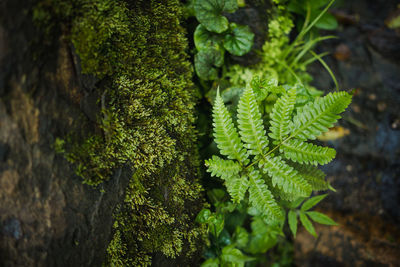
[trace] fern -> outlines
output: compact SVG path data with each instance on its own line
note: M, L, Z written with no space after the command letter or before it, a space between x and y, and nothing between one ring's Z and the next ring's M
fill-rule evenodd
M245 161L247 157L246 150L243 145L233 124L232 119L220 96L218 92L213 111L213 121L215 142L216 142L221 154L226 156L230 159L235 159L241 162Z
M291 160L295 162L311 164L316 165L323 165L328 163L335 157L336 153L334 149L327 147L323 147L319 146L296 139L288 140L280 146L280 152L283 153L286 158Z
M351 95L345 92L334 92L336 93L331 93L324 97L316 99L315 101L309 103L303 107L299 108L296 115L293 119L292 131L291 136L304 140L310 139L313 140L318 136L327 131L340 117L338 114L344 111L351 101Z
M293 201L300 198L309 197L313 190L322 190L331 189L330 185L326 182L324 173L312 165L322 165L328 163L334 158L336 153L334 149L320 146L307 142L308 139L313 140L319 135L327 130L340 118L339 114L351 103L351 95L345 92L336 92L309 102L303 106L296 109L295 107L297 92L295 88L283 92L274 105L268 121L263 121L259 107L260 105L251 87L247 87L239 100L237 112L239 135L236 129L231 117L218 91L213 110L214 137L221 154L228 158L224 159L214 156L205 163L212 176L217 176L224 180L228 192L235 203L243 201L265 218L268 222L275 221L281 222L284 218L282 205L279 200ZM264 128L264 124L270 125L268 135ZM301 220L308 225L308 219L301 216Z
M245 142L245 146L249 151L250 155L257 155L264 154L268 149L268 145L269 141L267 137L263 126L263 122L261 118L261 114L258 109L258 105L256 101L256 98L251 87L247 87L242 96L239 102L238 107L238 125L240 132L241 139Z
M282 141L283 137L287 135L289 129L290 117L292 111L293 111L296 98L296 89L294 88L290 90L279 99L274 106L271 116L270 127L270 132L269 136L274 139L278 141Z

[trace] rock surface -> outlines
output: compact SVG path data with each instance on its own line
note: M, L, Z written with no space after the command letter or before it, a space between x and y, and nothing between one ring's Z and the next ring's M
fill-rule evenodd
M55 154L54 145L56 139L74 130L83 132L90 124L90 116L80 112L90 105L91 94L82 89L81 78L76 70L73 54L67 41L61 38L43 53L38 53L37 46L41 41L32 21L31 14L34 1L9 0L0 2L0 266L100 266L104 259L107 246L111 238L112 223L112 213L115 207L123 197L125 188L131 174L125 170L117 170L111 180L103 185L104 192L83 184L81 179L74 174L73 168L62 156Z
M341 139L327 143L337 149L337 158L324 169L337 193L331 193L329 197L318 206L320 210L327 213L341 225L337 227L328 227L318 226L319 238L315 239L305 232L300 232L295 242L296 252L296 262L298 266L398 266L400 256L400 174L400 133L399 129L400 111L400 63L397 52L400 47L399 34L384 27L384 21L390 12L397 8L396 1L348 1L334 13L360 19L352 24L341 24L334 34L340 38L321 44L320 51L329 51L334 56L326 58L327 65L331 66L338 80L341 90L355 89L353 102L340 123L345 128L350 130L350 134ZM315 64L312 69L315 87L325 89L334 87L327 72ZM346 55L338 54L344 51Z

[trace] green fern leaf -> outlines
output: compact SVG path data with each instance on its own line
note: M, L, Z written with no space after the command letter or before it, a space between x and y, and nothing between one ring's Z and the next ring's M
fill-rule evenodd
M219 157L214 155L211 159L205 161L205 164L207 168L207 172L211 172L211 176L216 176L221 178L225 180L232 176L237 176L239 173L241 169L240 165L238 163L231 160L226 160L222 159Z
M297 110L297 114L293 117L292 132L291 137L295 137L299 139L305 140L309 139L313 140L322 133L327 131L340 117L338 114L343 112L350 103L352 98L352 96L346 92L334 92L307 104Z
M284 216L282 211L275 200L272 194L269 190L268 187L263 180L259 171L253 170L249 175L249 200L252 206L262 213L263 215L267 216L268 219L272 221L277 221L282 220Z
M285 192L286 194L293 195L293 197L308 197L311 193L312 189L310 185L302 178L298 175L297 171L283 161L280 156L274 157L267 156L259 162L259 166L263 171L265 173L272 177L272 182L273 186L277 185L279 189Z
M329 184L325 179L326 174L322 171L316 167L309 165L303 165L294 163L290 163L289 165L295 168L301 177L302 177L312 186L312 190L317 191L321 191L329 189Z
M242 144L238 134L235 128L230 115L222 100L218 91L217 95L213 109L213 121L215 142L216 142L221 154L226 156L230 159L236 159L240 162L244 162L247 158L247 153Z
M256 99L253 91L251 87L247 87L244 92L239 102L238 107L238 124L240 136L250 154L254 155L258 155L263 154L267 151L268 147L268 138L265 136L266 132L264 129L263 123Z
M334 149L327 147L323 147L319 146L296 139L290 139L281 144L280 148L280 152L284 154L285 158L289 159L295 162L311 164L315 165L319 164L323 165L328 163L335 157L336 153Z
M283 138L288 134L289 130L290 120L290 116L293 110L296 99L296 89L292 87L289 91L276 101L271 114L270 127L270 131L269 136L274 139L281 142Z
M247 177L244 176L240 177L235 175L235 176L225 180L225 184L233 202L238 203L243 199L246 193L249 186L249 182L247 178Z

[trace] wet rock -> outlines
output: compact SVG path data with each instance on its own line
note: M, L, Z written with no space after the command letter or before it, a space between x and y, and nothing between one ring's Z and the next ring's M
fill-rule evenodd
M350 109L345 112L339 125L350 130L350 134L338 140L326 142L337 150L337 159L322 168L327 174L327 178L338 192L330 193L329 197L319 205L319 209L340 223L339 227L316 226L321 235L318 240L305 233L300 233L295 241L296 255L296 263L300 266L397 266L400 253L400 197L400 167L399 163L400 153L400 136L397 129L397 122L400 112L400 62L397 51L398 43L395 36L384 28L384 20L390 12L396 6L394 1L347 1L342 9L345 14L359 14L360 22L355 25L343 25L334 33L339 39L321 43L319 50L334 53L340 44L345 44L351 50L351 55L345 62L331 56L325 58L327 63L336 75L341 90L356 89ZM329 77L319 65L315 64L311 70L315 78L314 85L318 88L326 88Z

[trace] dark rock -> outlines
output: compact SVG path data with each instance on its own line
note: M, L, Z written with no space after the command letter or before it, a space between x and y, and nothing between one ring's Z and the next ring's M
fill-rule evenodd
M81 111L79 105L86 92L91 92L94 81L83 77L76 69L69 43L61 34L49 48L43 44L50 43L35 28L32 22L31 11L36 1L8 0L0 2L0 167L0 266L100 266L105 258L107 246L112 236L113 211L123 198L126 185L133 172L128 169L116 170L114 177L97 189L83 184L81 179L74 174L74 167L54 151L54 143L57 137L61 138L71 132L86 132L93 127ZM97 105L93 103L87 108L92 108ZM95 115L88 114L93 120Z

